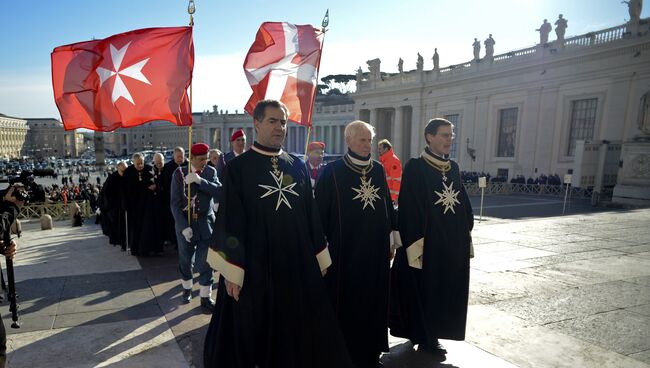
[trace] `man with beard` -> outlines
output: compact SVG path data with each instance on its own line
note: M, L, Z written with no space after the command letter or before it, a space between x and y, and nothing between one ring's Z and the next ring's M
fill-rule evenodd
M188 162L185 157L185 150L179 146L174 148L173 156L173 160L171 160L164 165L160 190L166 204L161 211L161 222L163 224L163 230L164 240L170 244L177 244L176 232L174 228L175 224L170 207L171 193L171 183L173 174L178 167L187 167Z
M354 121L348 124L344 132L348 152L344 157L327 165L315 190L315 195L333 262L325 278L331 300L352 359L357 368L374 368L380 365L379 360L380 353L388 350L387 329L388 325L389 275L392 236L396 221L384 170L379 162L371 159L372 140L374 136L374 128L364 121Z
M438 361L446 360L446 351L438 339L464 340L465 335L469 288L469 264L471 237L470 233L473 227L473 216L471 204L463 186L458 165L448 158L454 136L452 123L444 119L438 118L429 121L423 132L427 145L419 158L412 158L405 166L399 199L399 229L404 246L398 249L391 271L391 302L390 335L409 339L414 345L418 344L418 350Z
M144 155L137 153L132 156L133 165L127 168L124 175L128 229L128 243L131 249L131 254L138 256L145 256L162 253L163 250L162 245L163 240L159 228L159 217L156 211L155 200L156 185L154 180L152 167L144 163Z
M288 110L285 105L275 100L264 100L257 103L253 115L257 139L252 148L228 163L224 175L224 191L218 214L217 229L214 233L208 260L220 274L217 302L205 340L204 367L235 368L272 367L295 368L346 368L351 366L342 337L330 304L322 277L331 262L313 198L309 177L302 160L281 150L286 135Z
M126 251L126 235L125 212L126 205L124 187L124 174L127 167L126 162L122 161L117 164L117 170L111 174L106 180L102 189L101 202L102 226L105 230L105 234L109 237L109 243L113 245L120 245L122 251Z

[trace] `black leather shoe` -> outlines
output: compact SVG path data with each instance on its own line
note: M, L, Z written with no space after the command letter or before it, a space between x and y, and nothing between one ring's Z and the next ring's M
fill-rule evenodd
M439 341L439 340L436 339L431 347L432 350L446 355L447 351Z
M435 346L431 346L427 344L419 344L417 352L425 354L431 358L436 362L442 362L446 360L446 349L440 344L436 342Z
M212 312L215 306L215 301L208 297L201 297L201 307L202 307L207 310L207 311Z
M190 303L192 296L191 291L193 290L189 289L183 289L182 300L184 304L186 304Z

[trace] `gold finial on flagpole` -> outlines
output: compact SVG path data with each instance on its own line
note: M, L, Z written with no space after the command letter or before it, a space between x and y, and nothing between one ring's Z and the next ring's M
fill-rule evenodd
M189 25L192 26L194 25L193 16L193 15L195 12L195 5L193 0L189 0L189 2L187 10L188 14L190 14L190 21Z

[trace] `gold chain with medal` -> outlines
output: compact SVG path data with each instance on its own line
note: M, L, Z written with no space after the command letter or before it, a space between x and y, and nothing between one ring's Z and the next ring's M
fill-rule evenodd
M423 154L422 156L425 160L426 163L441 173L443 182L447 182L447 178L446 173L450 171L451 169L451 162L449 161L444 161L446 162L441 161L429 156L428 154Z
M361 175L361 182L363 186L367 183L366 178L366 174L370 172L373 167L373 163L371 159L369 165L363 166L357 165L353 163L347 155L343 157L343 160L347 167L354 171L355 172Z

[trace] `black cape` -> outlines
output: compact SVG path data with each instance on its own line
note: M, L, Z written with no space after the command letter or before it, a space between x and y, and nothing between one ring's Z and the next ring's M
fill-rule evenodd
M361 175L348 167L342 158L326 166L315 190L315 195L333 263L325 277L330 297L352 359L358 366L370 364L369 358L376 360L380 351L388 351L387 329L388 325L388 307L390 256L390 234L396 222L383 168L379 162L373 160L373 169L365 176L370 189L367 193L370 197L365 201L361 197Z
M124 175L128 228L129 246L131 249L131 254L146 256L155 253L161 253L163 250L163 236L161 231L159 222L160 218L155 196L155 191L148 188L150 185L155 184L153 169L150 165L145 164L143 170L137 171L133 165L128 167L125 171Z
M171 185L173 174L178 167L187 167L188 162L186 161L179 165L173 159L164 165L162 175L157 184L159 184L159 193L162 197L160 199L163 204L159 214L162 227L163 237L163 241L168 241L173 244L177 243L175 228L175 222L171 210Z
M458 165L452 161L446 184L458 202L444 214L445 208L441 203L435 204L441 198L436 192L443 194L445 190L441 173L429 165L423 157L409 160L404 170L399 198L399 228L403 246L397 250L391 273L391 298L390 333L394 336L407 338L416 344L424 343L433 344L436 338L464 340L465 333L469 286L469 274L470 232L473 226L472 208L461 181ZM422 261L422 269L413 268L408 263L406 250L411 244L424 237Z
M124 211L126 203L123 182L123 177L116 171L108 176L102 188L102 193L100 203L100 208L102 215L102 227L109 238L109 243L115 245L120 245L122 249L126 249L126 228Z
M217 227L213 234L211 255L219 254L222 264L215 268L223 274L243 276L243 285L238 303L227 295L223 275L220 279L216 305L205 340L204 359L205 367L227 367L250 368L256 367L313 368L351 367L345 346L327 295L317 256L329 259L317 210L314 203L309 179L302 161L294 156L282 152L277 161L280 176L273 176L272 157L252 149L232 160L225 166L223 196L217 216Z

